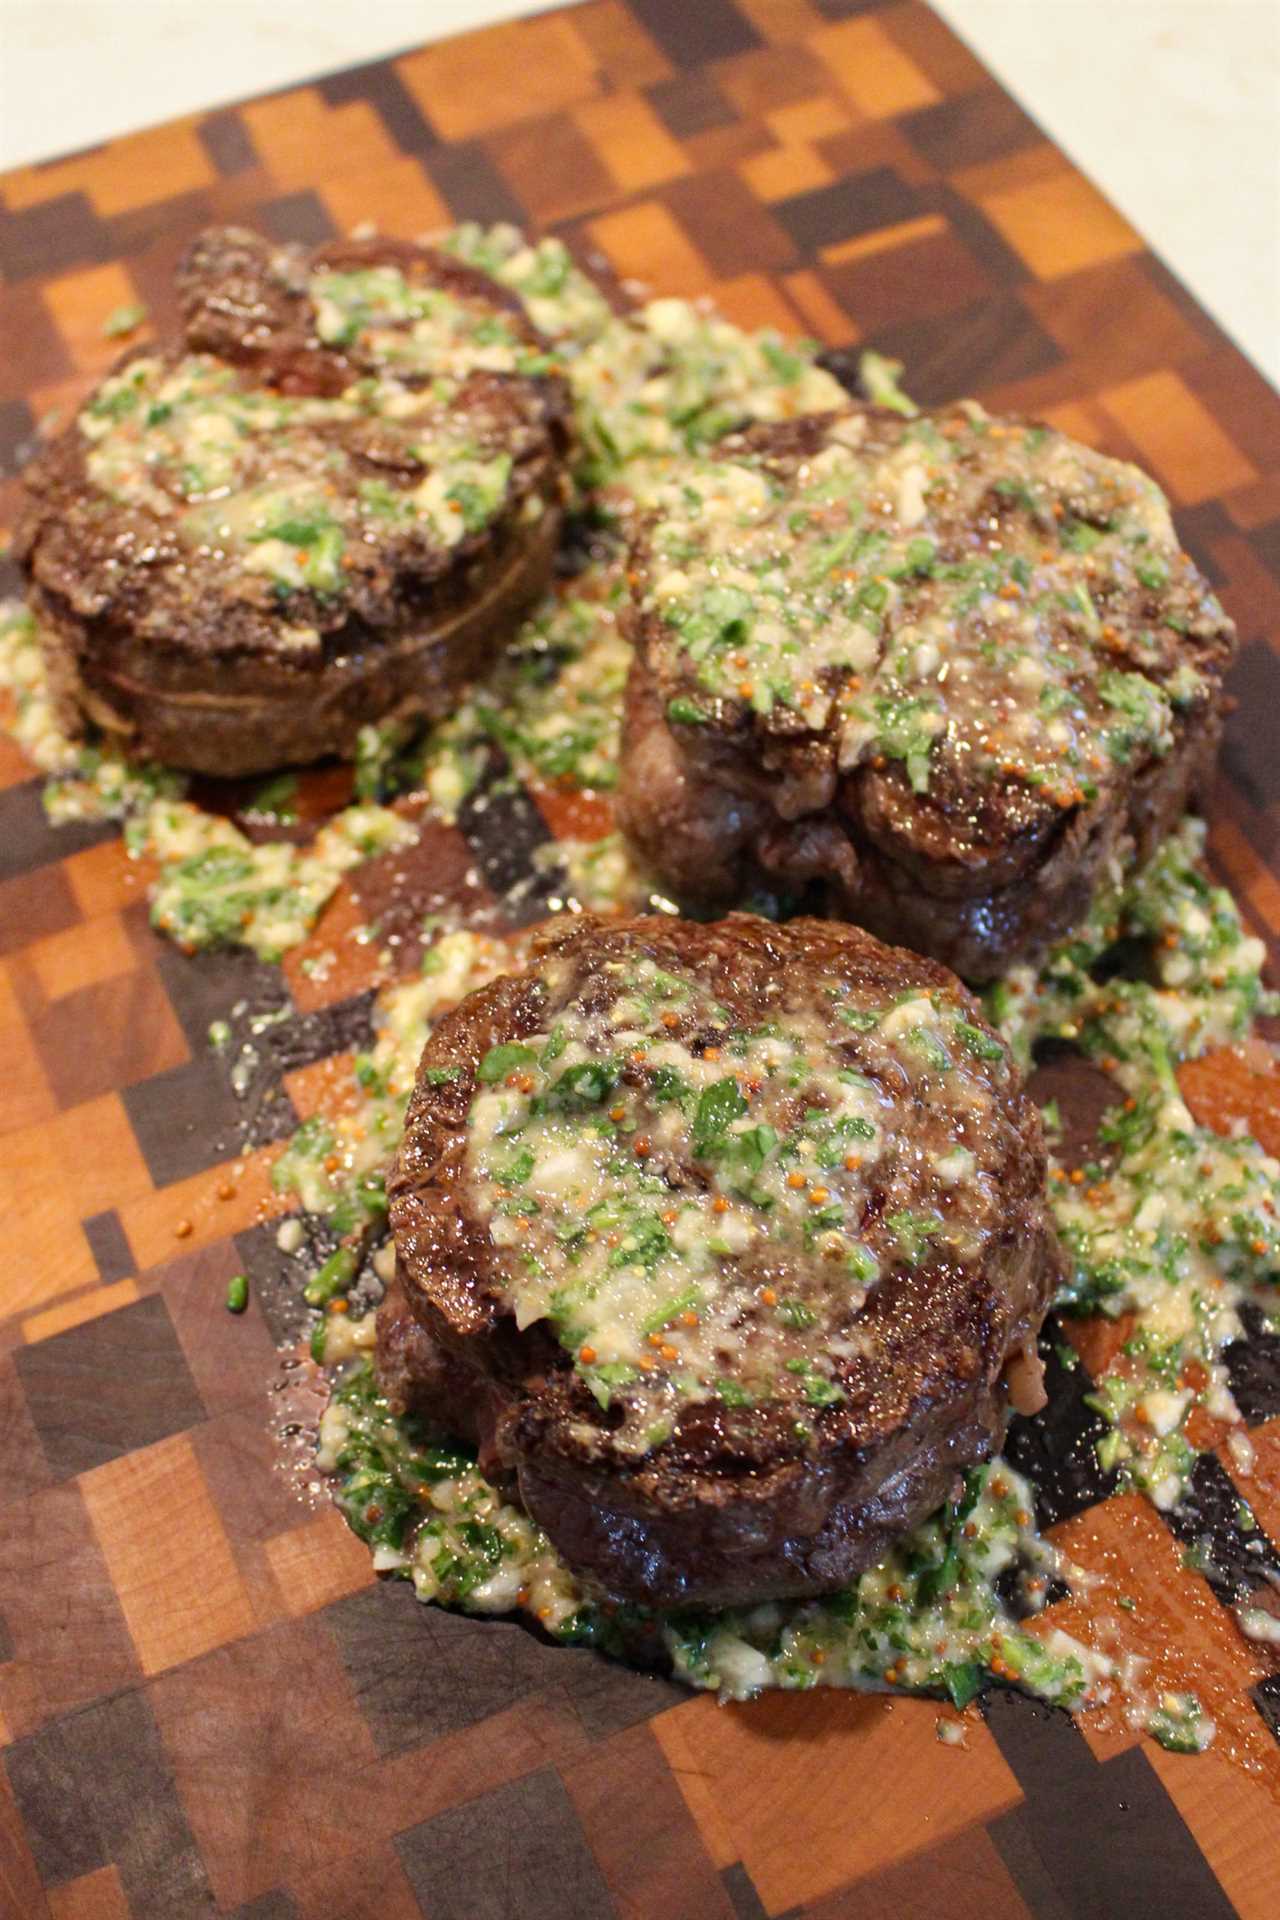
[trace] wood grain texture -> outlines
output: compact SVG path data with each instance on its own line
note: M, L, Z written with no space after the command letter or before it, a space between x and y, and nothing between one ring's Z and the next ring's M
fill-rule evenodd
M182 959L147 930L144 871L102 829L48 827L34 770L0 739L0 1207L6 1227L0 1330L0 1916L106 1920L410 1920L410 1916L899 1916L1272 1915L1280 1898L1280 1686L1152 1510L1084 1493L1063 1508L1063 1538L1128 1584L1141 1648L1172 1684L1192 1654L1226 1735L1203 1761L1163 1754L1107 1720L1077 1730L1010 1700L968 1721L964 1750L938 1744L932 1705L833 1695L778 1695L732 1711L500 1624L425 1613L405 1589L380 1585L333 1513L302 1503L281 1461L275 1340L298 1324L274 1240L270 1162L289 1123L343 1095L342 1013L368 983L368 951L341 937L366 910L344 889L309 945L344 955L323 977L286 963L291 1021L333 1019L333 1055L288 1074L263 1146L237 1158L226 1098L203 1043L209 1018L280 978L244 959ZM143 301L155 334L173 322L172 266L208 221L248 221L275 238L316 241L365 219L406 234L466 217L554 228L660 292L714 297L733 318L893 353L919 397L1026 409L1154 471L1173 496L1183 540L1223 593L1245 640L1212 817L1213 856L1260 934L1280 937L1280 401L1129 227L919 0L591 0L146 132L0 180L0 474L12 476L47 408L70 406L117 352L101 328L112 308ZM1280 1358L1261 1355L1247 1381L1264 1486L1251 1492L1264 1539L1280 1538ZM420 857L447 888L484 867L483 827L435 828ZM581 805L542 791L532 801L553 835L582 829ZM243 1321L222 1309L227 1277L249 1264L256 1285ZM303 797L335 803L319 778Z

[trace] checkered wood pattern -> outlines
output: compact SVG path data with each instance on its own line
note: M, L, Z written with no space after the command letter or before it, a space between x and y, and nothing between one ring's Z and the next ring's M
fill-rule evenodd
M1052 1409L1016 1439L1063 1537L1137 1596L1130 1637L1175 1682L1190 1664L1223 1733L1207 1758L1174 1757L1105 1721L1077 1727L1009 1695L968 1716L964 1750L938 1744L933 1705L837 1694L779 1695L729 1710L523 1631L419 1609L405 1588L375 1583L364 1551L282 1465L281 1427L315 1420L315 1390L277 1354L301 1323L271 1223L270 1157L298 1117L340 1096L344 1058L368 1029L367 951L341 939L365 909L341 895L316 938L344 956L321 986L292 957L282 976L239 955L186 960L147 930L146 876L100 828L48 829L31 767L0 741L0 1212L5 1230L0 1339L0 1912L15 1919L415 1920L415 1916L897 1916L1274 1915L1280 1905L1280 1681L1237 1635L1219 1596L1280 1556L1280 1341L1264 1339L1233 1362L1262 1463L1262 1556L1239 1533L1230 1459L1209 1453L1197 1473L1195 1531L1210 1536L1214 1574L1183 1565L1184 1535L1097 1473L1083 1393L1105 1355L1081 1334L1082 1366L1056 1372ZM1279 935L1280 401L1128 226L919 0L588 0L588 5L446 42L12 174L0 184L0 270L7 351L0 369L0 449L11 473L44 415L67 407L118 350L100 331L110 309L141 300L163 330L177 255L206 222L245 219L278 239L319 240L364 219L410 234L465 216L555 229L663 292L713 295L732 317L893 352L926 402L972 391L993 407L1025 409L1153 470L1173 496L1186 542L1223 592L1245 641L1213 821L1215 856L1261 932ZM570 828L562 796L495 793L418 856L433 884L497 894L538 842ZM209 1020L239 1000L274 1005L290 1003L247 1104L234 1101L204 1041ZM255 1287L243 1321L222 1308L226 1278L247 1264Z

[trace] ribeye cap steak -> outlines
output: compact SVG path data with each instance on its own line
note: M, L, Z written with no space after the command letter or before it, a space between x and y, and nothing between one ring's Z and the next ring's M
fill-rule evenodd
M632 558L636 655L628 690L619 811L630 836L682 899L707 904L736 897L754 875L790 886L820 883L828 908L984 981L1037 952L1081 917L1098 887L1149 854L1175 821L1215 753L1235 629L1177 541L1163 494L1143 473L1032 422L995 418L968 404L912 418L868 406L743 431L651 488Z
M389 1191L399 1289L427 1345L406 1334L397 1299L384 1310L383 1375L397 1400L451 1423L468 1400L486 1466L513 1479L526 1508L573 1565L615 1594L657 1605L724 1604L835 1589L882 1556L887 1543L948 1497L960 1469L988 1456L1002 1435L1011 1393L1036 1398L1035 1338L1059 1269L1046 1209L1041 1125L1007 1053L970 996L944 968L837 924L736 915L709 927L665 918L570 922L545 934L528 969L478 990L442 1021L426 1047Z
M30 466L17 536L66 725L90 719L136 754L198 771L235 775L352 751L360 726L398 712L443 715L549 576L560 527L568 395L548 350L511 294L446 254L384 239L334 244L310 255L231 228L198 239L179 273L185 332L179 343L134 349L97 388L68 429Z

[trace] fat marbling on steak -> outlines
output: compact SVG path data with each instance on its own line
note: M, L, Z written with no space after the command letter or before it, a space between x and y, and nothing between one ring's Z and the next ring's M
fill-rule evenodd
M529 967L474 992L440 1023L425 1049L389 1194L398 1278L379 1330L381 1377L396 1401L448 1426L466 1406L486 1469L506 1478L570 1564L616 1595L653 1605L730 1604L839 1589L955 1489L958 1473L997 1448L1011 1400L1037 1404L1036 1337L1060 1264L1046 1209L1041 1125L1006 1051L965 989L943 968L840 924L800 919L783 926L738 913L712 926L661 918L559 923L538 940Z
M640 850L683 900L707 904L735 899L752 880L821 888L828 908L984 981L1038 952L1084 914L1097 888L1147 856L1182 812L1215 755L1235 629L1179 544L1162 493L1149 478L1040 424L992 417L969 403L912 418L869 406L743 431L666 475L649 496L632 557L636 657L629 680L620 793L621 821Z
M133 753L204 773L235 775L352 751L360 726L400 713L442 715L548 578L560 527L567 404L565 384L514 296L447 254L385 239L331 244L312 253L221 228L196 241L178 275L185 327L178 343L134 348L97 387L68 429L29 467L17 538L64 722L75 730L86 718Z

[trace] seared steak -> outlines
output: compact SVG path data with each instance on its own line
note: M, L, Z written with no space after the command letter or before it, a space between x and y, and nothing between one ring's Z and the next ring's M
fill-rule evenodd
M443 1020L426 1046L389 1195L403 1300L432 1343L413 1404L428 1412L447 1355L451 1404L466 1368L485 1453L573 1566L617 1595L655 1605L728 1604L835 1589L882 1556L887 1544L948 1496L961 1469L988 1456L1004 1432L1012 1378L1035 1397L1035 1336L1057 1277L1058 1255L1043 1196L1045 1162L1038 1115L974 1000L945 969L839 924L735 915L710 927L670 919L565 923L542 936L528 970L479 989ZM405 1400L413 1343L386 1325L379 1356L389 1388Z
M962 406L911 419L871 406L744 431L656 487L632 559L636 653L627 696L620 806L623 824L644 855L686 901L728 902L753 878L823 889L829 909L942 960L973 981L994 978L1065 931L1086 909L1099 883L1147 856L1180 815L1215 754L1235 629L1178 542L1161 492L1143 474L1044 427Z
M388 240L330 246L310 255L234 230L215 230L197 241L180 274L186 333L177 345L134 349L101 384L70 427L28 470L17 541L31 580L31 602L50 640L52 676L69 726L85 716L137 753L206 773L242 774L352 750L360 726L395 713L443 714L548 577L559 532L567 396L545 346L508 292L445 255Z

